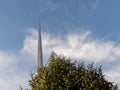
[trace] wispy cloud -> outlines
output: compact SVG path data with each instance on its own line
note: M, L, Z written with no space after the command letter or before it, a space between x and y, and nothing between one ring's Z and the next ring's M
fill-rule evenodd
M89 14L90 16L95 13L96 10L101 0L90 0L92 3L90 11L89 9Z
M63 10L66 17L72 20L77 21L78 21L78 18L81 17L81 16L86 18L87 17L94 15L98 7L102 0L77 0L75 1L71 0L67 0L69 1L64 1L62 6L60 3L59 7L60 5Z
M53 11L54 11L59 8L59 4L56 2L54 1L53 3L53 0L39 0L40 11L43 11L41 12L46 11L50 11L48 10Z
M51 52L51 51L55 51L58 54L64 54L65 56L82 59L87 61L96 62L100 62L106 60L108 61L106 62L111 62L120 58L120 45L116 45L118 44L112 41L101 39L94 39L90 31L85 31L87 32L78 33L80 34L76 33L74 35L74 33L66 35L64 39L61 38L56 36L55 37L50 35L50 34L44 32L42 33L43 37L43 50L45 55L49 55L47 54ZM35 46L37 46L37 32L36 32L33 30L31 30L31 34L30 36L28 35L24 42L24 47L22 51L22 52L26 52L32 54L30 55L36 56L36 50Z
M80 16L81 14L85 15L83 14L90 16L94 14L98 6L101 1L102 0L75 0L77 1L70 0L66 0L68 1L64 0L59 2L60 1L50 0L38 0L38 4L41 12L52 11L56 11L57 9L57 12L61 12L61 10L63 11L62 14L66 14L64 15L73 19L75 19L76 14L78 16Z

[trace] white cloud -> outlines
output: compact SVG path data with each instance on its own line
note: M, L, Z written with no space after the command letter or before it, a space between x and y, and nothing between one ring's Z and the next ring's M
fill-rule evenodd
M120 66L115 67L114 65L115 68L112 69L111 67L111 70L105 71L104 73L106 76L107 80L114 82L116 82L113 84L118 84L120 89L120 79L119 81L120 73Z
M1 63L2 67L7 65L5 64L9 64L13 63L15 58L16 58L11 52L7 52L7 53L3 51L0 51L0 65Z
M24 41L24 45L21 51L22 54L28 54L33 55L36 59L37 52L36 54L37 50L37 31L34 29L29 29L28 31L28 35L26 36Z
M17 57L17 55L11 52L5 51L0 51L0 73L1 71L0 75L0 79L7 78L8 78L8 75L14 73L12 72L16 72L17 68L16 69L17 65L17 60L19 60ZM0 86L1 88L1 84ZM11 77L11 76L10 75L10 77Z
M14 52L4 51L0 51L0 89L3 90L17 90L19 87L19 85L23 85L24 87L27 86L28 77L30 77L27 75L29 74L23 71L21 71L18 69L20 65L18 65L20 60L19 55L18 55Z
M19 89L19 85L22 85L22 87L26 87L28 84L27 85L28 81L28 73L22 73L16 72L18 73L14 72L13 71L13 76L9 74L11 74L12 73L7 73L7 75L3 76L1 76L5 78L0 78L0 86L1 90L18 90ZM11 67L10 66L10 68L11 68ZM9 70L9 69L8 68L8 70Z
M111 62L120 58L120 45L116 45L116 43L112 41L99 39L93 39L91 32L87 31L88 32L84 32L77 34L70 34L65 37L65 39L63 39L59 37L55 36L51 36L50 34L44 32L42 33L43 47L44 55L50 56L49 55L51 51L55 51L58 54L64 54L64 55L69 57L81 59L92 62L100 62L106 60L108 61L106 62ZM33 33L33 30L32 32L30 31L32 35L28 35L24 42L24 49L23 47L22 52L26 52L34 56L36 56L36 47L35 49L37 42L37 31Z

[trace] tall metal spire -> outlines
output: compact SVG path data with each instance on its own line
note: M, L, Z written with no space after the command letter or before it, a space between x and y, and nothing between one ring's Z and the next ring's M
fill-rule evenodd
M38 28L38 53L37 60L38 58L37 63L38 67L42 67L43 66L43 62L42 49L42 41L41 34L40 21L40 16L39 18L39 22L38 25L39 23Z

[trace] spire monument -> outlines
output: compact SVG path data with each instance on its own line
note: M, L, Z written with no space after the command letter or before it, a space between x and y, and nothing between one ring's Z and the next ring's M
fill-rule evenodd
M43 58L42 54L43 56L42 51L42 43L41 32L40 23L40 19L39 17L39 21L38 25L39 23L38 28L38 50L37 61L37 65L38 67L42 67L43 65Z

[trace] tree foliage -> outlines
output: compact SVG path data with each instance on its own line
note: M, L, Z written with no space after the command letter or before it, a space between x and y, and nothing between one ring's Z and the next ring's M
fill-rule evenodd
M52 53L50 57L50 59L47 65L43 67L37 68L37 72L35 74L31 74L31 81L30 79L29 84L32 90L118 90L118 88L116 84L115 86L112 82L108 82L105 78L102 72L102 70L101 66L99 67L94 67L93 64L89 64L86 68L84 65L84 63L73 62L69 59L64 57L65 56L58 56L54 53Z

